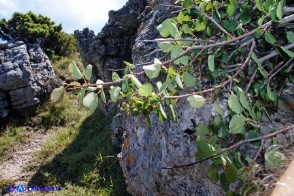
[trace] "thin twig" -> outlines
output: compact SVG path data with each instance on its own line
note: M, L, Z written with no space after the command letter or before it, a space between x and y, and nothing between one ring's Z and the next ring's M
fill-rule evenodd
M190 52L197 49L207 49L216 47L221 46L228 45L235 42L243 39L255 34L256 30L256 29L253 30L240 36L234 38L230 40L207 45L200 45L188 47L187 49L180 54L174 58L168 61L163 62L162 66L163 65L167 65L176 60L180 58ZM289 16L288 16L279 21L279 23L277 24L281 25L287 23L288 23L294 20L294 14ZM270 21L260 27L259 29L263 30L267 28L273 24L273 21Z
M288 61L281 67L268 78L263 84L260 88L261 90L267 83L271 82L269 81L284 68L288 66L294 58L294 57L292 58Z
M204 49L215 48L215 47L228 45L235 42L245 38L254 34L255 34L256 30L255 28L254 30L253 30L238 37L236 37L230 40L207 45L200 45L188 47L187 49L177 56L172 59L168 61L163 62L163 65L167 65L176 60L180 58L185 55L191 51L198 49ZM272 21L269 21L269 22L265 24L261 27L259 28L262 29L267 28L267 27L272 25Z
M254 158L249 165L248 170L252 170L251 169L256 161L257 161L257 159L261 152L264 145L264 139L261 139L261 143L259 148Z
M196 56L195 54L195 56L189 64L189 66L192 66L193 64L201 54L204 50L203 48Z
M230 78L222 83L212 88L201 91L195 92L188 94L181 95L175 96L164 96L163 99L175 99L188 97L194 95L205 93L211 92L215 90L216 89L221 88L225 86L229 83L233 81L241 72L247 66L249 62L254 49L256 45L255 41L253 41L252 44L251 48L246 60L245 61L238 71Z
M278 55L278 53L274 51L273 52L263 57L258 59L260 63L264 63L263 62L272 58ZM283 47L287 49L288 49L288 50L292 48L294 48L294 43L292 43L286 46Z
M154 64L154 61L149 61L151 62L148 62L136 64L134 65L137 66L150 65ZM165 58L170 54L168 53L162 57L161 57L157 59L161 60Z
M189 38L173 39L165 39L159 38L161 39L147 40L137 40L137 42L144 42L148 43L161 42L168 42L181 41L185 42L186 41L200 43L215 43L217 42L213 40L209 40L195 39Z
M184 8L181 6L171 5L159 4L160 6L167 7L180 8Z
M220 155L224 153L232 150L246 143L253 142L254 142L267 139L277 135L278 134L288 131L291 129L294 129L294 125L293 125L289 127L285 127L275 132L261 136L256 138L250 139L246 139L239 142L225 149L221 150L221 151L210 156L206 158L190 163L181 165L177 165L170 167L164 167L161 169L170 169L181 168L195 165L196 164L203 162L212 158Z
M232 38L234 38L234 36L229 33L217 22L211 17L205 13L203 13L204 16L218 27L221 31L227 35ZM195 6L192 7L196 8L200 13L200 11L199 7L195 5Z
M248 94L248 92L251 85L257 73L258 68L257 70L256 68L254 72L252 75L248 84L245 93L246 91L246 97Z
M280 66L282 66L284 63L284 61L280 61L282 62L278 63L278 65L268 73L269 76L273 74L271 73L274 73L278 68L279 70Z
M120 71L124 71L124 68L120 69L108 69L108 71L115 72Z

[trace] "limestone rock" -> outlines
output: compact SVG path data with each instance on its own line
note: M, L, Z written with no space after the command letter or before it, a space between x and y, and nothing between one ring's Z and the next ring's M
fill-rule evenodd
M176 107L178 112L179 122L175 123L169 121L163 125L155 114L151 116L152 126L148 127L145 116L133 117L128 120L121 114L117 115L113 121L112 127L117 130L123 130L123 136L122 151L119 156L120 164L123 169L124 174L128 187L128 191L133 195L220 195L224 195L224 192L220 186L210 181L207 177L207 172L209 161L194 166L181 169L173 170L162 169L163 167L190 163L195 161L196 145L196 132L192 120L197 125L201 123L205 124L209 124L217 113L213 108L212 104L207 104L198 110L192 108L184 101L180 101ZM222 101L222 107L226 107L225 102L227 101Z
M192 121L197 125L200 123L209 124L217 113L213 109L212 104L207 104L199 110L192 109L189 104L182 100L177 106L176 110L179 118L179 123L168 122L163 125L155 114L151 116L152 126L148 127L145 116L133 117L127 117L122 114L120 114L114 118L112 126L114 133L113 140L116 145L122 143L122 151L118 157L125 176L128 187L128 191L133 195L224 195L225 194L220 185L211 182L207 177L208 162L177 170L166 170L161 168L163 167L189 163L195 161L196 145L196 133ZM170 5L175 1L167 0L163 0L153 4L152 7L147 7L143 13L142 23L138 31L132 54L134 64L139 65L148 62L152 62L154 58L161 58L165 55L159 51L156 43L142 42L139 40L152 40L160 37L156 27L167 18L172 16L171 13L175 9L164 5ZM136 66L137 71L141 70L143 66ZM223 103L222 107L227 107Z
M91 80L95 80L98 78L106 81L111 79L112 70L119 69L124 67L123 61L132 61L132 46L133 46L137 30L140 24L138 18L140 14L143 10L145 6L146 2L145 0L129 0L124 7L117 11L109 11L109 18L108 22L97 36L95 36L94 32L86 28L82 31L75 31L74 35L78 39L77 45L85 66L91 63L94 67L93 73L94 77Z
M49 92L48 86L51 86L55 74L48 57L42 50L38 44L26 44L21 41L11 41L6 46L2 46L3 50L0 51L0 117L6 117L10 110L21 110L32 106L38 103L39 101L38 97Z
M118 157L121 166L126 180L128 192L134 195L145 195L149 196L158 195L226 195L220 184L211 182L207 176L207 172L210 161L206 161L202 163L189 167L173 170L163 169L163 167L190 163L196 161L195 154L197 152L196 141L197 133L195 129L200 123L208 125L212 123L213 119L217 114L211 102L196 110L192 108L186 100L181 100L177 103L176 108L178 119L178 123L174 123L169 121L164 124L161 123L155 114L151 115L152 126L148 127L145 116L132 117L119 114L113 119L112 126L113 133L112 138L114 145L121 146L122 150ZM142 71L142 65L148 62L152 62L154 58L159 58L163 61L166 60L165 54L160 51L156 43L150 42L144 42L141 40L152 40L160 37L156 27L166 19L173 16L172 13L178 10L173 6L174 0L147 0L148 4L142 12L137 21L139 22L135 39L133 33L128 34L120 21L120 12L109 12L110 17L109 22L98 36L88 29L75 34L78 36L81 55L85 62L94 64L97 69L96 75L104 80L109 80L111 72L107 70L111 68L115 69L123 67L118 59L123 59L122 55L128 58L132 58L132 62L136 65L136 71ZM285 126L286 119L290 122L294 122L294 116L287 105L284 112L280 111L285 105L283 103L279 110L276 110L270 113L271 118L275 119L272 123L270 119L262 129L262 134L272 130L273 127L278 128ZM126 33L119 36L121 41L125 35L129 39L128 35L132 35L131 43L128 47L122 46L129 51L120 51L115 49L117 45L111 41L119 41L120 45L122 44L117 38L117 32ZM258 148L249 143L241 147L242 154L253 158ZM290 81L286 88L282 94L287 103L294 99L292 83ZM225 112L223 119L227 123L229 113L227 103L227 97L223 97L221 100L217 100L220 105ZM282 138L278 140L280 143L285 142L289 142L293 144L293 133ZM143 2L139 0L131 0L128 3ZM130 13L133 7L128 7ZM133 46L130 52L129 46ZM139 78L142 80L148 80L145 78ZM113 35L113 39L110 38L111 34ZM109 42L104 42L106 38ZM117 24L114 19L118 20Z

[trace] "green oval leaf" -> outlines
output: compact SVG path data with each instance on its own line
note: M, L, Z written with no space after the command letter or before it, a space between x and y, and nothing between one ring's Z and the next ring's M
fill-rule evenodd
M122 91L123 93L127 93L129 89L128 80L129 79L125 78L122 80Z
M183 84L181 80L180 76L177 72L176 77L176 81L178 85L182 90L183 88Z
M217 112L219 114L222 116L224 115L224 112L220 106L217 102L214 102L213 107Z
M180 38L180 33L178 29L177 28L176 24L170 19L167 19L157 27L157 29L162 37L168 37L170 35L175 38Z
M106 97L104 91L102 90L100 94L102 102L105 103L106 103Z
M144 71L147 76L151 79L157 78L159 76L161 69L161 63L158 59L154 59L154 64L146 66L143 66Z
M163 93L168 87L170 84L170 83L171 82L168 81L164 82L164 83L160 85L160 83L157 83L158 87L161 87L159 89L159 93Z
M97 94L96 94L93 92L92 92L88 94L84 97L83 102L83 104L84 106L89 108L91 112L94 112L96 109L98 105L98 98Z
M187 99L188 101L191 106L192 107L197 109L200 108L204 103L205 105L205 100L202 96L196 95L192 95L194 96L189 96Z
M115 72L113 72L112 75L112 81L116 81L120 80L120 79L119 75Z
M65 91L64 87L58 87L60 88L55 88L51 93L50 98L51 102L56 103L61 101L63 97Z
M114 88L110 89L109 94L110 92L111 100L112 102L116 103L118 99L119 93L120 95L121 88L119 87L112 87Z
M196 19L195 26L196 26L195 30L201 32L199 31L204 31L206 28L207 21L200 17Z
M177 122L177 118L175 109L173 105L174 104L170 104L168 107L168 112L170 117L172 118L173 122Z
M215 148L210 144L205 141L206 142L202 141L198 141L197 144L197 150L196 157L199 159L205 158L213 154L214 154L215 150Z
M238 134L243 133L243 131L246 119L243 115L235 114L237 115L234 115L230 122L229 127L229 133L234 134Z
M79 93L79 98L78 107L81 108L83 104L83 100L85 95L86 89L87 88L82 88Z
M281 20L282 19L282 15L284 4L284 0L281 0L278 4L277 8L276 13L277 18Z
M86 68L85 77L88 81L91 79L92 75L92 65L89 64Z
M236 181L238 172L237 169L230 159L227 157L226 156L227 162L226 160L226 165L224 167L224 174L226 178L229 183L234 183Z
M292 31L288 31L286 34L287 38L289 42L294 43L294 32Z
M158 42L158 46L162 49L162 51L167 53L172 51L172 50L174 46L175 45L169 44L171 43L160 42L159 44Z
M197 135L204 136L206 136L209 132L209 131L206 125L202 124L199 124L197 127Z
M174 46L172 49L171 54L171 59L173 59L177 57L183 52L184 52L184 50L178 46ZM173 63L177 65L182 64L186 66L187 64L188 66L189 61L189 57L187 56L183 56L173 61Z
M238 87L237 90L238 88L238 93L240 102L243 107L243 108L248 109L246 110L250 112L251 110L249 103L245 94L242 89Z
M142 85L140 81L133 75L130 76L132 81L136 86L138 88L140 88Z
M294 52L291 51L283 47L278 46L280 47L278 47L279 52L282 52L279 54L283 55L288 56L286 57L293 58L294 56Z
M78 67L75 62L73 62L69 64L69 72L73 75L74 79L78 80L83 78L83 77Z
M276 97L272 91L268 83L267 86L267 94L270 100L275 101L276 99Z
M265 35L265 39L268 43L272 45L275 44L276 40L274 36L269 32L266 32Z
M184 72L183 78L184 82L184 84L188 87L195 87L196 83L196 79L189 73L188 72Z
M139 95L147 97L150 96L152 96L152 94L154 91L154 89L152 85L150 84L146 84L142 85L139 89Z
M255 0L255 3L257 7L259 10L259 11L263 12L264 11L262 3L262 0Z
M123 62L126 66L125 70L124 71L125 76L126 75L132 72L130 71L135 68L135 65L132 64L126 61L123 61Z
M214 59L214 55L209 55L208 60L208 66L210 71L213 72L215 69Z
M210 165L207 172L208 178L213 181L217 182L219 179L218 169L218 165L213 163L213 164Z
M237 96L232 93L229 98L228 100L228 104L231 110L238 114L240 114L242 112L242 108L238 100Z

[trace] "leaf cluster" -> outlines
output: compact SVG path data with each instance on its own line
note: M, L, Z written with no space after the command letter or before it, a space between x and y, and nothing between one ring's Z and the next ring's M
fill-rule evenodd
M216 154L235 143L239 141L258 137L260 133L261 117L267 114L266 106L276 107L278 103L278 97L277 90L282 90L273 82L284 80L286 76L291 77L292 71L290 64L294 57L293 49L293 31L290 27L289 20L284 20L283 8L286 4L286 0L246 1L228 0L222 1L178 0L183 9L175 17L167 19L156 28L164 39L146 41L156 41L160 49L169 55L169 60L163 62L159 59L143 67L143 72L134 72L136 65L125 62L126 67L122 77L113 71L112 82L104 82L98 79L95 84L90 83L91 73L91 65L87 66L83 74L74 63L70 65L69 70L77 80L82 80L84 84L78 83L66 85L64 89L59 91L69 90L78 91L79 104L88 107L93 112L99 103L106 103L108 95L110 97L109 101L119 104L121 111L133 116L144 115L151 126L151 112L155 113L162 122L169 120L177 121L176 104L179 99L186 99L192 108L197 109L210 102L217 114L210 125L199 124L196 128L197 138L197 149L196 158L201 160ZM255 157L245 157L238 148L233 151L227 151L212 158L208 171L208 176L211 180L220 182L229 193L231 193L230 185L238 179L245 183L251 174L251 169L256 167L256 159L260 154L260 150ZM277 162L273 161L272 157L282 157L276 149L273 154L269 154L265 157L268 168L275 168ZM227 98L228 111L218 103L219 98ZM247 188L245 185L234 191L241 194ZM140 78L143 75L149 78L146 83L141 83ZM262 146L262 142L254 142L253 145ZM52 101L59 100L58 95ZM279 30L279 37L274 33Z

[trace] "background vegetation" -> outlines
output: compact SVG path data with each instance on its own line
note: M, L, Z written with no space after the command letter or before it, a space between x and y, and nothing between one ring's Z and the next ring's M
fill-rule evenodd
M76 45L76 41L73 35L70 35L62 31L62 24L57 25L48 17L40 15L37 15L30 11L31 12L25 13L15 12L10 20L2 19L0 21L0 38L7 41L12 40L21 40L27 43L39 43L48 56L52 59L55 59L59 56L69 56L77 52Z

